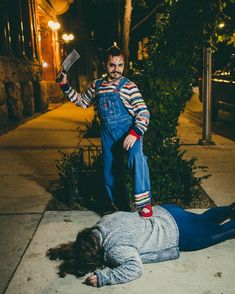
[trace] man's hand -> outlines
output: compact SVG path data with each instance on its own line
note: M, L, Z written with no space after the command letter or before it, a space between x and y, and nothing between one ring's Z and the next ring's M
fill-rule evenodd
M56 78L56 82L60 83L61 84L66 84L68 82L67 78L67 74L61 70L62 71L59 71L57 75L58 80L58 82Z
M128 150L133 146L137 139L136 137L130 134L128 134L123 143L123 148L126 150Z
M94 287L97 287L97 277L94 273L93 275L89 276L85 281L86 284Z

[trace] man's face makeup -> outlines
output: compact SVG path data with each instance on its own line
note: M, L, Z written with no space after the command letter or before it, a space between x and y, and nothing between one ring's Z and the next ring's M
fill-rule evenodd
M111 80L117 79L121 77L124 69L124 59L122 55L118 56L112 56L110 55L108 59L106 67L108 78Z

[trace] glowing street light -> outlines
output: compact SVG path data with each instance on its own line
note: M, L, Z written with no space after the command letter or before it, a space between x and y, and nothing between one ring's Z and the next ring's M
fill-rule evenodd
M51 21L48 21L48 25L51 30L55 31L59 29L61 25L60 24L59 22L54 22L53 20L49 20Z
M43 68L47 68L49 66L47 62L43 61L42 66Z
M225 27L225 23L224 22L220 22L222 23L219 23L218 28L221 29Z
M65 43L68 43L72 41L73 39L74 41L74 35L70 33L71 34L67 34L65 32L62 36L62 40L63 39Z

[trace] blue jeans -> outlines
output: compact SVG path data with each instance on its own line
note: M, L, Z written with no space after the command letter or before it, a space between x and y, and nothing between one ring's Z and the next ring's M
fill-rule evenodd
M179 230L179 247L181 251L191 251L203 249L231 238L235 238L235 220L231 220L223 224L220 224L229 218L231 214L231 206L217 207L209 209L202 214L198 214L186 211L178 206L176 205L162 205L174 218L178 226Z
M126 152L123 148L123 142L134 122L134 118L129 114L120 97L119 91L126 81L126 78L122 79L115 92L105 93L97 95L97 105L101 123L101 137L103 157L105 189L112 203L118 198L125 196L116 194L124 194L124 190L120 189L123 185L125 171L123 164L125 152L128 156L128 168L132 171L134 178L134 187L135 203L137 207L141 207L151 202L150 195L150 184L149 171L146 157L143 153L143 139L136 141L134 145Z

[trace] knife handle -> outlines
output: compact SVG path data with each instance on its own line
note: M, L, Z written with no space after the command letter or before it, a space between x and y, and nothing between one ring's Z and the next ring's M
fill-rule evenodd
M55 83L61 83L65 74L66 74L68 73L64 70L60 70L62 71L58 71L60 72L58 73L55 81L57 82Z

